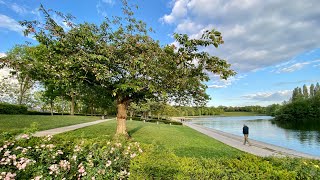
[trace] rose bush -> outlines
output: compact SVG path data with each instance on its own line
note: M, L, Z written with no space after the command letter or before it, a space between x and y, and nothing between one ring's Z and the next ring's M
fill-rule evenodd
M0 179L71 179L127 179L130 174L129 167L131 160L142 153L139 143L133 142L128 142L117 140L107 142L100 140L86 140L73 142L57 140L53 141L51 135L44 138L29 137L31 136L25 134L20 136L20 139L9 139L0 141Z

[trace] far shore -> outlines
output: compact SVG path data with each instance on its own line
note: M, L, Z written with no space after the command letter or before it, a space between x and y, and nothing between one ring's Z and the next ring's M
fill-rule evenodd
M171 117L170 116L171 120L175 121L179 121L180 123L181 119L188 120L195 118L208 117L220 117L237 116L264 116L267 114L261 114L254 112L225 112L223 113L222 113L218 115L210 115L194 116L183 116L175 117Z

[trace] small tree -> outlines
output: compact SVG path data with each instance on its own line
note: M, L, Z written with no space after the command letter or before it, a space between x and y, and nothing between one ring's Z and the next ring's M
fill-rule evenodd
M305 99L308 99L309 97L308 89L306 85L304 83L303 88L303 95Z
M28 103L26 101L28 98L28 93L35 83L35 82L30 76L32 68L31 56L32 52L34 49L25 45L17 45L8 52L6 57L1 58L2 66L3 67L8 67L13 69L10 72L11 76L8 78L16 78L18 81L18 87L16 88L12 88L16 89L17 97L17 102L19 105ZM12 84L7 84L8 86L12 86Z

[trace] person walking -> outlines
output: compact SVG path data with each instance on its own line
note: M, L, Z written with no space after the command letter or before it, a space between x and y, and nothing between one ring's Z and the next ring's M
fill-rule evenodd
M244 145L245 145L247 141L250 147L251 145L251 144L248 139L249 131L249 127L244 124L243 127L244 141Z

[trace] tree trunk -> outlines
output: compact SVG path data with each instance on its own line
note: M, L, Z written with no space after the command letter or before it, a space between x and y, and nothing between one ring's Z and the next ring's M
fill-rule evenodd
M70 114L73 115L74 115L75 103L75 97L73 91L71 94L71 110Z
M133 111L130 111L130 121L132 121Z
M21 105L22 104L23 94L23 82L20 82L20 90L18 100L18 104Z
M62 102L62 117L64 114L64 96L61 96Z
M93 116L94 111L94 107L92 102L91 104L91 116Z
M50 102L50 106L51 116L53 116L53 100L51 98Z
M116 135L123 135L128 136L127 130L126 127L127 109L127 105L128 103L124 101L120 100L118 100L117 103L117 126Z

